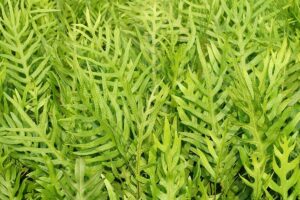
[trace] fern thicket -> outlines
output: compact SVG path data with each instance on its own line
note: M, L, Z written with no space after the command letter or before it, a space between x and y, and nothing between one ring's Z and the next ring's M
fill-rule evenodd
M295 0L175 0L169 1L157 0L133 1L117 0L113 1L79 0L1 0L0 8L0 199L76 199L80 200L107 199L231 199L287 199L291 200L300 198L299 164L300 141L298 136L300 128L300 16L300 4Z

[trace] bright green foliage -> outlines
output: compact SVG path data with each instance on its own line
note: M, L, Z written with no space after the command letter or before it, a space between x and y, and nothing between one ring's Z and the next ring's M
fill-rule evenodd
M0 199L52 200L57 199L75 200L121 199L130 200L151 199L252 200L274 199L295 200L300 198L300 77L300 3L296 0L102 0L0 0Z
M24 180L24 174L27 170L20 165L17 161L9 159L9 154L6 149L2 148L0 154L0 185L0 195L1 199L5 200L16 199L24 199L24 190L28 182L26 178Z
M164 200L173 199L186 199L188 194L180 190L185 190L184 185L186 179L185 174L185 162L181 156L181 140L177 133L172 131L176 131L176 124L172 124L175 130L170 130L170 125L167 119L165 119L162 141L162 143L160 143L154 134L154 146L151 152L150 161L154 163L156 162L160 163L159 165L152 167L150 174L152 195L152 199L166 199ZM159 190L161 186L162 191ZM161 156L157 156L158 153Z
M298 154L294 159L295 155L291 155L295 147L295 143L290 143L292 142L285 137L280 141L279 148L274 145L274 153L275 155L272 162L272 165L274 172L277 176L277 177L272 178L276 181L270 180L269 187L281 195L282 199L295 199L299 194L300 181L299 180L300 170L299 165L300 158Z

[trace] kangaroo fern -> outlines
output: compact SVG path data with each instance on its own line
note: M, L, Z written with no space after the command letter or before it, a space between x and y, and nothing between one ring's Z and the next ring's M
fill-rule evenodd
M130 200L159 199L244 200L283 199L292 200L300 198L299 165L300 139L300 3L296 0L146 0L128 1L124 0L0 0L0 199L7 200L17 199L40 200L64 199L71 200L125 199Z

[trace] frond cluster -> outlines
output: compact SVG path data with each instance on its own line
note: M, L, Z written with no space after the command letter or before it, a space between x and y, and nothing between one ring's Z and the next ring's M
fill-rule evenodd
M275 199L294 200L300 198L300 77L300 3L296 0L139 0L133 1L117 0L0 0L0 200L21 199L65 199L69 200L128 199L159 199L248 200Z

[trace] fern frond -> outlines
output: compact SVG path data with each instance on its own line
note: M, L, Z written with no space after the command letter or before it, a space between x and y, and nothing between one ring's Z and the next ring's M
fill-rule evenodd
M64 173L66 174L63 178L62 176L61 185L67 197L67 199L74 199L78 200L89 199L97 199L101 197L102 198L106 199L108 195L104 190L105 185L105 181L101 175L101 169L94 169L87 166L86 165L84 159L80 158L79 158L77 159L76 160L73 174L74 175L69 177L69 173ZM95 186L96 187L91 187L91 186Z
M42 43L47 43L48 41L44 39L43 35L47 28L50 28L54 24L45 23L47 27L41 27L40 31L35 29L39 21L42 16L32 16L30 7L26 7L25 3L21 1L15 4L10 1L1 3L0 32L3 38L0 43L0 59L6 70L7 77L6 80L8 84L13 84L18 91L22 94L24 93L34 96L42 96L49 86L46 79L47 78L47 74L51 67L49 63L49 56L43 55L44 51L42 47ZM32 94L31 90L35 90L37 94ZM7 91L9 94L13 91Z
M176 134L176 125L174 124L171 126L175 128L172 129L167 118L165 118L163 133L163 140L162 144L157 137L153 134L154 140L154 146L151 152L150 162L157 160L158 163L154 166L150 168L148 172L150 176L151 183L152 197L156 199L185 199L187 194L183 191L186 190L183 188L184 184L185 175L184 170L186 166L185 161L181 157L181 141L180 137ZM158 174L158 180L154 177ZM173 122L176 123L176 118ZM160 189L162 186L164 190ZM160 156L156 155L160 153ZM161 159L157 159L158 156Z
M9 154L6 149L2 146L0 146L0 198L4 200L8 200L13 199L19 200L24 199L24 194L29 184L28 180L25 178L24 180L24 174L27 173L27 169L22 167L22 165L18 162L11 159Z
M174 96L174 100L177 102L179 115L182 122L185 125L192 131L191 133L185 132L181 134L185 136L182 140L189 142L194 146L191 151L198 155L202 165L207 171L211 177L211 181L217 184L226 185L224 181L229 181L227 177L221 177L224 172L232 169L236 164L235 153L236 155L236 150L228 151L230 145L232 145L230 141L235 130L228 128L228 119L226 119L226 115L230 112L231 107L230 103L225 103L228 99L228 95L226 89L226 82L220 77L227 72L225 65L222 65L222 59L220 53L212 41L210 45L207 45L208 58L209 62L205 59L206 56L201 49L199 42L198 43L197 47L201 69L204 79L201 79L201 76L194 72L190 71L187 75L186 83L180 83L179 87L183 94L181 98ZM230 188L222 188L226 194Z
M16 158L24 160L31 160L35 162L44 163L40 156L49 154L54 157L55 164L67 166L69 162L65 160L65 156L58 150L55 144L56 139L52 137L57 137L53 131L48 129L48 118L47 114L49 103L47 99L42 100L40 106L43 108L40 117L34 121L32 119L25 111L23 107L20 104L19 96L17 91L15 96L12 98L7 95L5 95L7 99L15 109L17 114L11 113L4 116L6 126L1 128L1 143L6 144L10 147L16 151ZM14 140L19 137L19 140ZM30 154L32 151L33 155Z
M272 179L269 183L269 187L280 195L282 199L295 199L300 196L299 187L296 185L299 184L299 179L296 177L299 177L300 170L299 166L300 162L300 156L294 157L293 158L292 154L295 148L295 143L292 139L288 139L285 135L280 141L279 145L277 146L274 145L274 155L272 163L272 166L275 174Z

